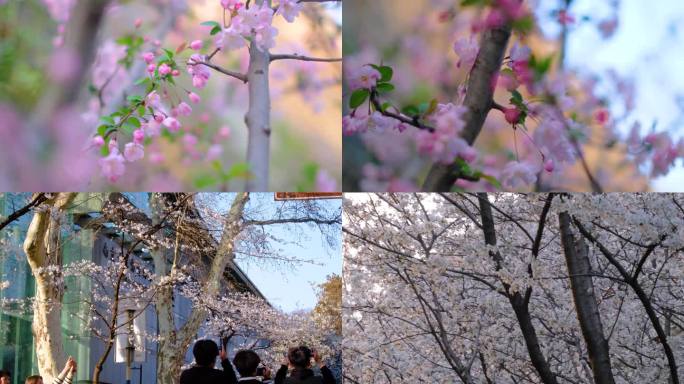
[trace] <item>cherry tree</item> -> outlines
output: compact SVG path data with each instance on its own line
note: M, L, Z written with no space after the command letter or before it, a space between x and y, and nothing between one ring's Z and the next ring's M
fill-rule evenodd
M374 191L518 190L644 190L648 180L668 174L684 156L684 140L665 130L641 131L642 122L634 117L634 83L612 72L602 78L602 74L586 74L564 67L568 35L580 24L594 25L607 40L617 28L618 2L612 2L613 16L573 14L573 1L554 1L551 17L560 30L557 38L544 36L538 23L549 18L549 4L535 1L504 0L460 1L425 0L410 6L411 10L394 6L390 2L367 5L360 1L352 1L350 9L358 9L358 21L351 21L344 34L358 49L345 55L346 109L343 124L345 139L345 169L352 170L346 183L348 189ZM397 18L404 27L394 29L396 35L376 28L368 20L375 17Z
M480 194L400 194L350 195L345 202L344 220L345 248L343 315L345 337L343 344L345 375L350 382L432 381L436 382L493 383L587 383L680 382L684 354L681 289L684 213L681 196L665 194L546 194L530 195Z
M99 382L103 367L108 363L116 340L127 332L130 325L148 310L155 310L159 323L158 331L140 336L158 346L156 355L158 383L176 383L179 377L186 351L198 337L228 333L248 339L254 336L271 340L264 352L267 361L276 362L283 351L297 340L325 350L325 334L309 313L288 314L270 306L265 300L250 293L239 278L231 277L236 261L280 264L285 268L312 261L286 254L277 246L285 241L297 244L296 237L313 235L312 229L317 228L323 242L332 247L339 240L340 208L314 201L292 201L273 204L272 195L251 195L247 193L232 195L152 194L150 200L151 217L118 194L110 194L102 207L102 216L80 223L85 228L120 235L103 240L103 262L81 261L62 265L63 243L81 235L82 231L74 231L65 216L69 209L90 198L72 193L44 194L42 202L33 208L33 217L23 244L36 281L38 295L26 301L33 305L34 331L39 370L46 377L55 376L53 370L64 361L64 343L60 319L63 312L82 323L85 337L95 337L103 342L104 351L93 367L92 381ZM180 324L173 310L180 300L189 300L192 310ZM64 293L67 282L75 278L87 280L91 283L70 285L71 301L65 304ZM288 240L274 235L270 228L286 228L295 236ZM153 263L141 259L141 253L149 253ZM29 205L42 195L36 194L29 201ZM131 318L123 316L131 308ZM113 226L103 227L105 221Z

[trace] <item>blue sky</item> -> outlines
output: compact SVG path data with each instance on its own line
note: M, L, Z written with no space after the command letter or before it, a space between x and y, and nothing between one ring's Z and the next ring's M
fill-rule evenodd
M604 74L607 69L614 68L620 75L630 77L635 80L636 92L634 119L620 127L627 131L635 119L641 121L643 132L655 123L658 131L665 129L673 133L675 140L684 135L684 76L680 75L684 67L684 1L674 0L645 1L641 0L622 0L618 8L619 16L619 27L611 39L603 40L595 27L595 23L587 23L574 27L568 40L567 67L584 72ZM612 11L610 1L574 0L570 11L578 19L587 16L600 20L610 17ZM653 183L653 188L658 191L684 190L684 170L680 159L675 169L667 176L656 179ZM556 35L558 29L556 22L545 22L542 27L551 36ZM558 2L545 1L544 6L558 7Z
M252 263L238 262L238 264L271 304L288 312L300 309L312 309L317 301L315 286L326 281L326 277L331 274L341 275L342 265L341 239L342 234L340 229L338 245L335 249L326 248L317 230L312 228L310 233L304 238L297 237L283 228L273 226L269 229L277 236L292 241L298 240L301 246L285 244L280 247L285 255L314 261L321 265L305 264L295 268L285 267L279 267ZM341 199L320 201L332 210L340 209ZM282 202L273 201L273 209ZM267 194L273 196L272 192Z

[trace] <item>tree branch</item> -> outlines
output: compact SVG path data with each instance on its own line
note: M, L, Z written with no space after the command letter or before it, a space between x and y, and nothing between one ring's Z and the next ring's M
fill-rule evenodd
M284 60L289 59L302 61L317 62L340 62L344 59L340 58L320 58L300 55L298 54L273 54L269 57L271 62L278 60Z
M467 107L468 111L465 116L465 127L461 136L468 144L472 145L478 136L489 112L492 107L493 97L492 79L499 71L511 33L511 25L508 23L502 27L490 29L484 32L481 41L481 46L474 64L471 70L467 86L467 91L463 105ZM450 190L454 183L460 176L459 168L454 164L446 165L434 163L422 187L422 191L441 191L446 192Z
M187 64L190 65L200 65L198 64L204 65L226 75L237 79L242 81L243 83L247 83L248 79L246 75L241 73L229 70L208 62L204 61L196 61Z
M374 108L384 116L393 118L401 122L422 130L426 130L430 132L434 132L436 130L434 128L421 122L417 116L410 117L400 114L387 111L383 109L378 98L377 90L373 88L370 94L370 100Z
M4 220L0 224L0 230L27 213L33 208L38 205L47 200L45 193L37 193L33 198L28 204L21 208L15 211L11 214Z

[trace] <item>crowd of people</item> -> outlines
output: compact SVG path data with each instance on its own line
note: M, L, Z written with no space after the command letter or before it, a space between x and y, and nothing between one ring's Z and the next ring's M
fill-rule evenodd
M193 348L193 354L195 358L195 366L182 372L180 379L180 384L204 383L209 384L259 384L263 383L282 384L336 384L335 378L317 351L304 346L290 348L284 359L282 364L273 378L270 369L263 364L258 354L252 350L241 350L236 353L231 364L228 358L225 348L219 349L218 345L212 340L198 340ZM223 370L214 369L217 356L220 359ZM321 376L315 374L313 367L318 366Z
M260 356L254 350L241 350L236 353L231 364L224 346L221 350L213 340L198 340L193 347L193 354L195 358L195 365L181 373L180 384L260 384L264 383L277 384L336 384L336 380L318 352L305 346L292 347L285 356L282 364L273 378L270 369L262 363ZM62 371L55 379L52 384L71 384L76 371L77 365L73 358L69 357ZM0 384L11 384L11 372L0 369ZM32 375L25 379L25 384L45 384L42 377L38 375ZM222 370L215 369L216 357L220 358ZM314 373L314 367L318 367L320 375Z

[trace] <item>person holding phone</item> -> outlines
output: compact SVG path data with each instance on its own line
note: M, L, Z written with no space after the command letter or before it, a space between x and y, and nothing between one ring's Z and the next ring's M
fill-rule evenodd
M239 350L236 354L233 360L233 363L240 376L238 383L241 384L262 384L266 380L270 379L270 371L268 368L261 365L261 360L258 354L251 350Z
M237 377L228 359L225 346L219 351L218 345L212 340L205 339L197 341L193 348L193 354L195 358L195 366L182 372L180 379L180 384L237 384ZM217 356L220 357L223 370L219 370L214 368Z
M336 380L329 368L327 368L320 355L316 350L312 350L305 346L292 347L288 352L282 365L276 374L274 384L336 384ZM315 364L320 368L321 376L317 376L311 368L311 363L312 357ZM289 367L291 367L291 371L289 376L287 376Z
M77 365L75 360L70 356L65 364L64 368L61 372L55 379L53 383L56 384L71 384L76 371ZM38 375L33 375L26 378L25 384L44 384L42 376Z

